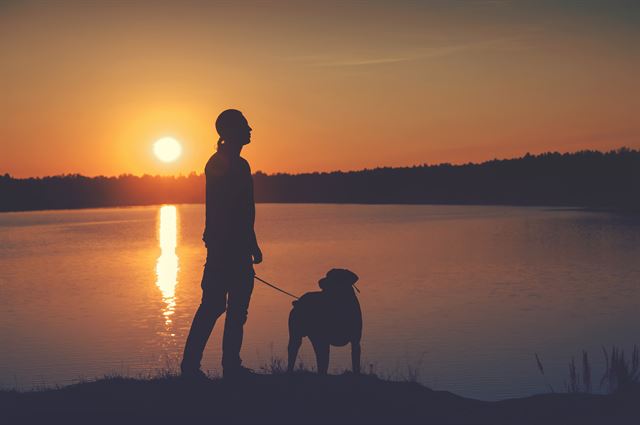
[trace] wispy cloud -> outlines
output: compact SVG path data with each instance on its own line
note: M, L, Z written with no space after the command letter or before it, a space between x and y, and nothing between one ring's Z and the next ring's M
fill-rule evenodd
M350 54L345 53L338 55L324 54L300 56L292 59L305 63L310 66L323 67L356 67L398 63L415 61L433 59L476 50L493 50L512 51L525 49L530 47L523 38L517 37L509 37L475 42L455 44L446 46L426 47L419 47L411 49L402 49L394 54L365 55L357 52Z

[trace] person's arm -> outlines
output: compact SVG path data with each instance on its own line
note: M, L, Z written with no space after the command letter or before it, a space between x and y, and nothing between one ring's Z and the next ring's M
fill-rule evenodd
M247 162L247 171L249 174L249 197L250 221L249 242L254 264L258 264L262 262L262 252L257 241L255 230L255 205L253 187L253 181L250 168Z
M230 206L228 185L227 178L227 172L224 161L217 161L208 163L205 171L206 177L206 224L203 239L208 250L210 256L214 258L220 258L228 238L229 227L228 224L229 218L228 210Z
M255 230L254 229L251 233L252 237L251 244L252 242L252 252L253 260L254 264L258 264L262 262L262 252L258 244L255 232Z

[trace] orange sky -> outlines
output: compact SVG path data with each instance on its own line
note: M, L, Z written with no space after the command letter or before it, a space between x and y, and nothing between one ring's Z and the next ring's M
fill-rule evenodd
M72 173L89 175L201 173L217 139L212 124L220 111L231 106L243 110L254 130L251 144L244 153L254 171L295 172L483 160L552 150L607 149L623 146L640 147L640 48L640 8L637 2L546 2L471 1L465 2L215 3L99 2L0 3L0 172L20 177ZM167 135L181 140L185 154L175 163L165 164L152 157L151 143Z

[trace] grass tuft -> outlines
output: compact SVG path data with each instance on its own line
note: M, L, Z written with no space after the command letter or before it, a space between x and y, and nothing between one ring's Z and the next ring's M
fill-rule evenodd
M600 388L606 387L607 392L611 394L640 391L640 347L634 345L629 359L624 350L613 345L609 352L603 345L602 349L605 360L605 366L603 376L600 381ZM593 389L592 378L592 368L587 351L583 350L581 358L582 362L580 373L574 356L569 363L568 379L565 383L566 392L571 393L592 393ZM538 370L544 378L545 383L552 393L555 392L553 388L547 381L543 365L538 353L534 353Z
M625 357L625 351L615 346L612 347L609 353L605 347L602 347L606 363L606 368L605 373L601 381L601 386L605 385L610 393L627 392L640 389L640 350L638 345L634 345L631 355L630 361Z

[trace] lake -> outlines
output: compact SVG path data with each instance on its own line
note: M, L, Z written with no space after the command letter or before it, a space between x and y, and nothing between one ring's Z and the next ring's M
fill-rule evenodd
M256 229L265 261L255 269L259 276L297 295L318 289L317 282L331 267L346 267L360 275L360 300L364 314L363 370L396 379L416 379L431 388L487 400L521 396L548 391L547 383L536 367L535 352L542 358L548 384L563 391L572 355L579 359L584 349L590 354L595 386L599 383L604 361L601 347L615 344L629 350L639 341L637 324L640 313L640 218L601 212L534 207L273 204L258 204ZM143 376L178 367L185 338L201 295L200 282L205 253L201 238L204 221L204 205L171 205L119 208L9 213L0 214L0 388L21 389L65 384L115 374ZM276 357L285 359L291 299L257 281L248 316L242 356L246 365L258 370ZM211 336L202 367L219 374L222 318ZM330 371L337 373L351 366L349 348L332 348ZM305 365L316 366L310 343L305 339L300 353Z

